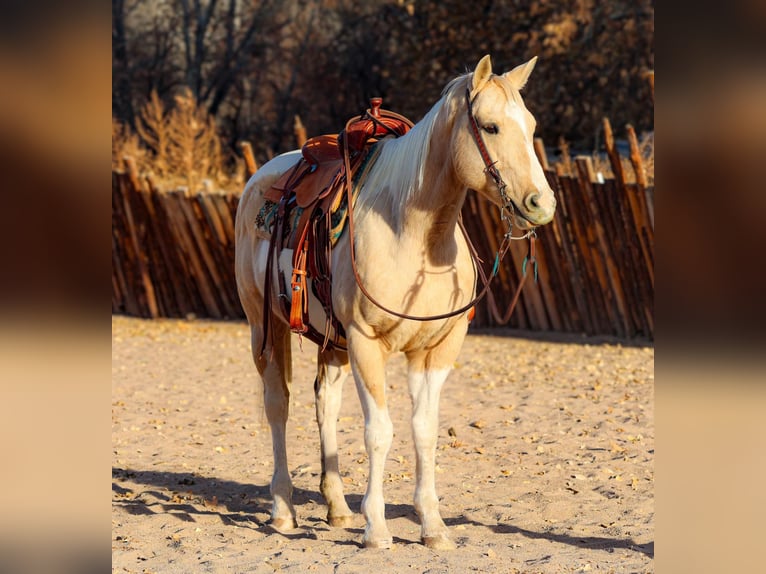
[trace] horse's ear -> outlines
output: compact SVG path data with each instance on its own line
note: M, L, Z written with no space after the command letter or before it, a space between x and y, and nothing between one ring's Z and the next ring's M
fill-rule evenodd
M492 74L491 60L489 55L485 55L479 62L473 74L472 78L471 91L470 95L472 99L487 82Z
M531 73L535 66L537 60L537 56L535 56L527 62L516 67L503 75L507 79L508 79L517 90L520 90L524 88Z

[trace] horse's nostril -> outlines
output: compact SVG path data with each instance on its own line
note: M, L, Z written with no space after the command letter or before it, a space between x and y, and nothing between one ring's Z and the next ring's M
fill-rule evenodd
M539 208L540 206L539 202L540 196L539 194L534 194L530 196L529 195L527 203L529 207L534 208Z

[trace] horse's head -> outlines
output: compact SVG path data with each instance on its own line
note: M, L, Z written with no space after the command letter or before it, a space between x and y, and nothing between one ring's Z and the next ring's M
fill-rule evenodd
M536 62L536 57L502 75L493 75L489 55L481 59L473 73L464 77L465 81L453 84L452 89L461 91L453 95L458 103L452 138L453 158L458 176L466 186L481 193L499 206L512 204L515 215L515 224L523 229L545 224L552 220L556 205L555 197L533 148L533 137L536 121L524 104L520 94Z

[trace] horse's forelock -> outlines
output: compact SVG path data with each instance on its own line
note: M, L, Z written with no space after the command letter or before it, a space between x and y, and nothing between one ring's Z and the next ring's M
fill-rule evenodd
M504 75L493 75L489 82L499 87L504 91L507 99L518 104L522 102L522 99L520 93Z
M472 73L468 73L457 77L452 80L447 84L441 94L445 100L450 101L456 98L463 98L467 86L471 79ZM483 88L482 91L491 85L496 86L503 90L508 100L518 103L522 102L520 93L504 75L492 74Z

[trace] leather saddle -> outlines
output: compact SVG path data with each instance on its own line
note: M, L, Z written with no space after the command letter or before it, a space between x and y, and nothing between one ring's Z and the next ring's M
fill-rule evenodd
M301 150L301 157L294 167L287 171L264 195L265 199L277 205L272 228L266 274L266 294L264 298L264 333L268 335L275 297L280 302L276 306L289 321L292 331L306 336L324 349L329 345L339 348L345 348L341 342L345 335L342 327L332 311L331 249L342 232L349 198L353 201L351 187L362 166L367 166L374 158L370 151L375 143L388 136L401 137L414 125L402 116L380 108L383 99L371 98L370 107L364 114L350 119L340 134L322 135L307 140ZM310 324L308 314L308 279L312 279L311 288L325 310L326 320L325 334L321 334ZM293 249L293 266L289 297L284 291L284 283L278 261L278 252L285 248ZM276 262L280 286L275 290L271 285ZM268 339L264 335L264 348Z
M294 168L285 173L265 194L265 199L278 203L286 193L294 196L294 200L297 205L304 209L328 195L342 170L343 161L338 143L338 134L318 136L307 140L301 150L302 156Z

